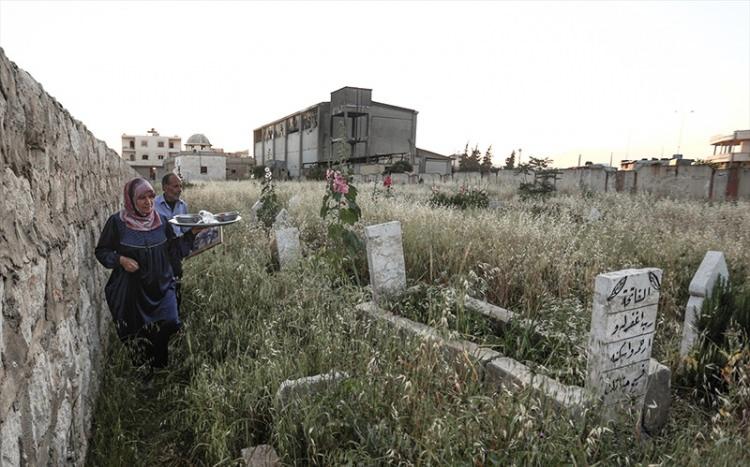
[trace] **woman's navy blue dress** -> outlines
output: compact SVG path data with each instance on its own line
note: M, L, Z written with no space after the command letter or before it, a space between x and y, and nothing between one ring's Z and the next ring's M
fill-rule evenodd
M165 217L161 216L162 225L150 231L138 231L128 228L120 218L118 213L114 213L106 222L95 251L96 258L105 267L113 270L105 288L105 296L120 339L124 339L135 336L143 327L151 323L161 322L179 328L180 323L175 293L175 280L171 263L189 254L195 236L190 232L176 238L173 230ZM133 259L139 264L139 269L132 273L127 272L119 263L119 256L125 256Z

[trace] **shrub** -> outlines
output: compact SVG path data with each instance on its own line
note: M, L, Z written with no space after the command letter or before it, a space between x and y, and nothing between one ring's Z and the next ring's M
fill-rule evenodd
M252 178L255 179L261 179L265 176L266 166L262 165L258 166L257 166L252 169Z
M750 287L733 285L719 280L710 298L706 299L697 326L700 333L699 341L686 360L686 370L683 375L683 382L693 388L694 394L706 403L711 405L721 402L725 412L736 411L741 413L750 409L750 344L748 340L750 336Z
M385 171L386 174L401 173L409 173L413 171L413 167L411 163L404 160L402 160L395 163L387 169Z
M454 207L459 209L476 208L487 208L489 205L489 197L486 191L478 188L467 188L462 185L458 193L452 194L444 193L434 187L430 201L433 206L437 206Z
M306 170L306 178L309 180L317 180L321 181L326 179L326 167L321 165L317 165L310 168Z

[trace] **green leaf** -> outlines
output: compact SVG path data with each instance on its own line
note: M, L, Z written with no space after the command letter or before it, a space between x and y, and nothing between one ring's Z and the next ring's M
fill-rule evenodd
M340 219L344 224L348 224L350 225L356 223L358 219L358 215L350 208L341 209L339 213Z

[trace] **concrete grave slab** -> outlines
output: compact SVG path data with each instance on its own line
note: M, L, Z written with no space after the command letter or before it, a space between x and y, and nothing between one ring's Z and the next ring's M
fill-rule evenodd
M330 371L332 372L291 380L285 380L280 386L276 394L276 399L284 406L303 396L316 394L348 378L350 376L345 372Z
M406 282L405 265L402 241L401 224L397 221L368 226L364 229L370 280L375 301L378 302L401 293L406 289Z

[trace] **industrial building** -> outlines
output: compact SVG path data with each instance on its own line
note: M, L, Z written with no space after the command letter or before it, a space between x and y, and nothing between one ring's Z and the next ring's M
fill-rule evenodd
M417 172L429 166L432 170L443 170L450 165L443 162L444 156L423 150L420 160L416 146L417 111L389 104L373 101L371 88L344 87L330 93L330 101L321 102L256 128L253 133L253 147L256 164L267 166L293 177L305 176L306 171L316 166L340 159L345 159L354 173L380 173L394 163L401 160L409 161Z

